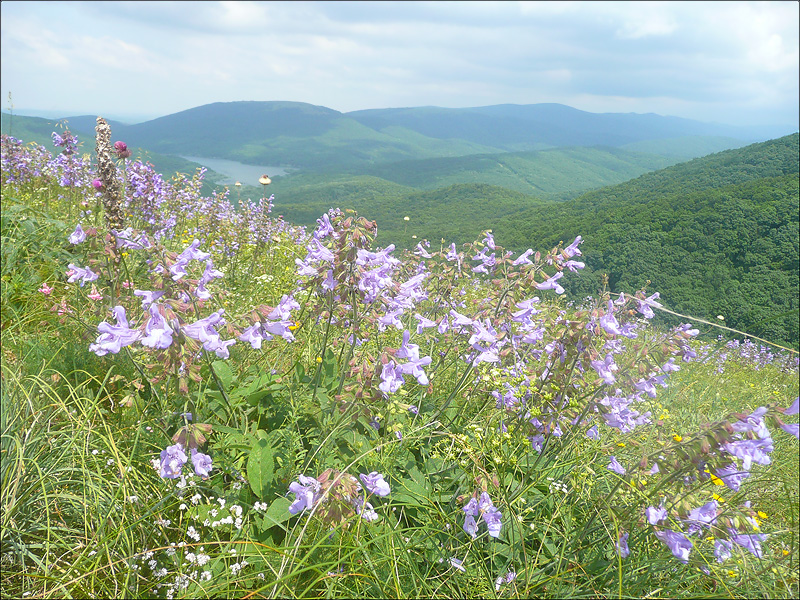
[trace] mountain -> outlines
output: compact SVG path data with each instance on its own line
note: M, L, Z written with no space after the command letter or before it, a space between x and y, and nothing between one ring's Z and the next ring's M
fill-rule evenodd
M339 112L324 107L292 102L231 102L206 105L125 128L125 135L129 142L158 152L230 159L250 164L263 164L310 169L339 169L346 166L439 156L454 156L498 150L492 147L465 141L450 141L427 138L411 131L378 132Z
M633 144L646 144L641 148L630 146L627 150L685 159L685 154L675 154L676 138L693 137L698 147L705 145L717 150L767 138L753 138L756 132L740 128L652 114L591 113L559 104L503 105L469 108L422 107L361 110L344 113L325 107L296 102L264 101L242 101L209 104L133 125L112 122L112 130L129 144L163 154L193 155L234 160L246 163L294 167L303 169L332 171L365 167L400 161L508 152L526 152L558 147L591 146L620 147ZM67 117L75 131L92 132L94 117ZM661 152L660 141L667 148Z
M497 242L510 249L548 248L582 235L586 240L581 247L587 268L580 276L570 278L564 286L581 295L596 294L604 274L612 291L631 293L651 280L650 289L658 291L665 306L677 312L714 321L721 314L728 326L783 344L798 346L798 270L800 266L800 196L798 189L800 150L798 133L778 139L708 156L646 174L619 185L594 190L569 201L532 207L498 220L493 228Z

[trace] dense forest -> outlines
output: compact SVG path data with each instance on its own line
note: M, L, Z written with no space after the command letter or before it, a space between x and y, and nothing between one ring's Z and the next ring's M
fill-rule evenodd
M798 258L800 209L798 198L798 134L698 159L646 175L619 185L589 192L572 201L532 208L498 220L495 229L496 241L517 251L533 245L555 245L581 234L586 240L582 246L587 268L580 278L572 278L572 292L592 295L601 285L601 274L607 274L610 288L616 292L631 292L650 280L652 290L659 291L666 307L678 312L712 320L722 314L727 325L779 343L798 346Z

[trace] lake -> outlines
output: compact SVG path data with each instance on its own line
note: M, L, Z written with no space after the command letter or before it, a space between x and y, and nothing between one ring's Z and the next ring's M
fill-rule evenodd
M273 166L263 166L246 164L236 161L221 159L192 156L181 156L181 158L197 163L227 177L227 178L218 182L223 185L231 185L238 181L244 185L259 186L258 180L264 173L271 177L284 175L294 171L279 167Z

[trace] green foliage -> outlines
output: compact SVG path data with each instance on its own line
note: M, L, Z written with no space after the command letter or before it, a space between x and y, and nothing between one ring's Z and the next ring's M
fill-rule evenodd
M741 360L721 344L707 348L689 340L690 334L645 326L635 314L638 297L617 300L616 315L624 325L636 324L638 336L629 340L596 324L611 311L608 294L585 306L572 306L535 286L563 268L559 252L531 257L532 265L513 265L501 246L489 277L471 273L469 260L493 245L490 236L463 249L459 265L435 247L423 270L417 258L404 253L379 299L369 299L365 286L383 230L352 214L330 213L335 234L316 238L334 257L299 287L295 259L304 259L310 239L262 214L262 221L236 221L218 198L201 200L210 210L182 214L173 237L152 238L150 247L119 249L112 238L92 230L78 247L68 244L74 199L37 184L13 189L19 208L3 215L4 275L20 281L20 293L2 295L2 594L11 597L492 597L682 596L797 597L798 441L778 430L778 420L799 392L795 362ZM776 438L771 467L757 466L739 494L725 491L716 526L695 537L690 564L677 563L642 518L643 507L666 501L674 529L686 527L687 511L721 495L713 480L701 479L742 414L763 405ZM399 197L385 207L388 233L451 223L466 236L476 224L451 215L516 215L531 199L489 186L455 186L414 195L414 206ZM158 305L175 338L165 349L131 343L100 358L87 350L112 306L126 306L130 327L147 328L158 321L133 289L164 290ZM586 436L587 414L601 422L606 395L662 372L669 356L682 366L665 392L637 394L634 406L652 412L652 423L626 433L604 426L600 440ZM797 188L778 176L722 188L745 219L751 203L763 206L765 228L774 223ZM219 308L218 333L230 341L251 324L287 325L294 340L265 337L258 351L239 337L228 357L197 344L189 325ZM210 475L160 478L159 453L179 441L214 458ZM739 547L723 566L714 562L711 535L726 537L729 524L771 534L759 559ZM183 278L167 273L191 242L193 233L218 270L205 299L196 294L205 259L191 261ZM409 365L416 352L432 359L424 365L427 382L407 372L403 387L390 393L379 387L386 364ZM509 319L532 294L542 295L531 325L542 325L546 340L510 343L522 321ZM90 300L83 288L63 282L64 261L96 266L102 299ZM486 492L503 517L495 536L479 513L474 537L466 530L465 507ZM411 278L427 274L425 292L402 317L401 329L380 325L390 297L399 302L414 292ZM455 326L415 334L415 310L441 324L451 308L470 316L466 333ZM301 513L286 496L301 474L315 477L319 485ZM613 346L618 368L613 388L603 383L594 364ZM490 337L499 342L496 361L464 360ZM383 473L391 493L367 493L364 474ZM299 304L286 316L270 317L289 292ZM630 534L631 557L623 559L614 551L621 532ZM37 291L33 273L48 273L53 295ZM270 243L248 239L249 225L264 225ZM612 454L629 468L624 477L606 468ZM704 213L703 198L688 196L690 212ZM705 362L682 362L692 346ZM513 402L499 399L506 391L518 394ZM711 209L703 217L718 231ZM647 472L655 461L662 472Z
M705 157L649 174L620 185L588 193L572 201L524 211L499 221L493 229L498 240L519 251L537 242L549 247L591 230L582 249L587 267L583 281L570 288L574 293L592 294L601 287L600 275L607 274L611 291L629 293L650 281L667 307L677 312L713 320L723 314L727 326L797 348L798 340L798 179L798 135Z

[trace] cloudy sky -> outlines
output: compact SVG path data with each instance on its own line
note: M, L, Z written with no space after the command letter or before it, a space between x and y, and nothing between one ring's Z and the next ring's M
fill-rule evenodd
M15 112L51 116L95 114L132 121L161 116L212 102L244 100L291 100L321 105L345 112L359 109L432 105L454 107L557 102L592 112L648 112L739 125L786 125L798 128L798 2L131 2L4 2L0 3L2 108L8 112L10 91Z

